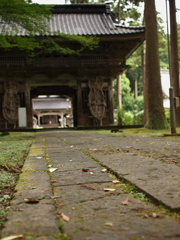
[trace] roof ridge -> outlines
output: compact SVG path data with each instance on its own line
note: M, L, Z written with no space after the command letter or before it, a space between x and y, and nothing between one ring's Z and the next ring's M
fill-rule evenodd
M57 5L53 6L52 11L53 14L64 13L109 13L109 14L111 13L110 6L109 4L60 4L62 5Z

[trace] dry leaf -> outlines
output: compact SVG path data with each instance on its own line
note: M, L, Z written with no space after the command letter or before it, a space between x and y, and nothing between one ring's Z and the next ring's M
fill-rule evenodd
M84 187L90 190L96 190L95 187L91 187L93 186L83 184L83 185L80 186L83 187Z
M49 172L53 172L57 170L57 168L49 168Z
M71 219L63 213L61 213L61 215L64 221L65 221L67 222Z
M128 205L129 203L128 199L125 200L121 202L123 206L124 205Z
M88 229L84 227L80 227L80 230L85 231Z
M11 172L22 173L22 171L18 169L15 168L15 167L8 163L7 163L3 165L0 165L0 168L2 168L6 170Z
M108 222L104 223L104 226L113 226L113 223L111 222Z
M39 200L35 198L26 198L23 200L27 203L34 204L35 203L39 203Z
M82 169L83 172L90 172L90 169Z
M107 169L102 169L101 172L107 172Z
M14 235L0 239L3 240L12 240L20 238L24 237L23 236L22 234L18 235Z
M118 180L113 180L112 182L115 184L120 183L120 181Z
M117 190L116 189L108 188L104 188L104 191L109 191L113 192Z
M58 182L55 180L51 180L52 183Z
M128 146L125 148L132 148L132 146Z

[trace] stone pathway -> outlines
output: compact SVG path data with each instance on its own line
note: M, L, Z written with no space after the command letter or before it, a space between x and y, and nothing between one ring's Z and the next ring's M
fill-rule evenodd
M77 131L48 131L37 133L36 139L25 163L17 185L8 220L2 232L2 237L14 235L22 235L19 239L48 240L78 240L99 240L103 239L122 240L150 239L155 240L175 240L180 239L179 215L180 201L179 161L180 159L179 138L167 138L157 137L153 138L131 137L113 134L106 135ZM161 203L178 213L171 214L161 206L157 206ZM140 201L145 198L145 193L152 198L157 205L150 201ZM115 176L119 178L120 183L114 185ZM134 192L134 185L143 191ZM125 181L134 184L126 187ZM105 168L109 171L101 172Z

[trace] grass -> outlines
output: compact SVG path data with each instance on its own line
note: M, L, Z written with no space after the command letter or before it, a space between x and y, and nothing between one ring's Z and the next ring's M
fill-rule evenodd
M124 135L134 135L139 136L137 135L144 136L163 136L165 134L171 134L171 130L170 129L158 130L142 128L124 128L118 127L123 131L121 132L112 133L111 130L87 130L87 132L97 133L106 134ZM180 134L180 127L177 127L176 130L177 134Z
M16 184L19 175L18 171L20 171L24 163L24 161L29 151L29 149L34 139L34 133L22 132L12 132L7 135L3 136L0 136L0 191L0 229L2 228L6 219L10 202L12 198L12 196L14 192L14 188ZM9 169L8 166L13 166L14 169L18 170L17 172L13 171L10 167ZM5 167L3 166L7 166L7 168Z

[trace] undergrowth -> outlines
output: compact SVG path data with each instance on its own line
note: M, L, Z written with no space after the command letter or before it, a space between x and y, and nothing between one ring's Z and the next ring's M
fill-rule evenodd
M0 153L1 151L0 158L0 230L1 230L6 220L7 215L10 203L11 200L14 192L14 188L18 179L22 167L29 151L29 149L34 139L34 133L24 132L11 132L7 134L9 135L1 135L0 138Z

